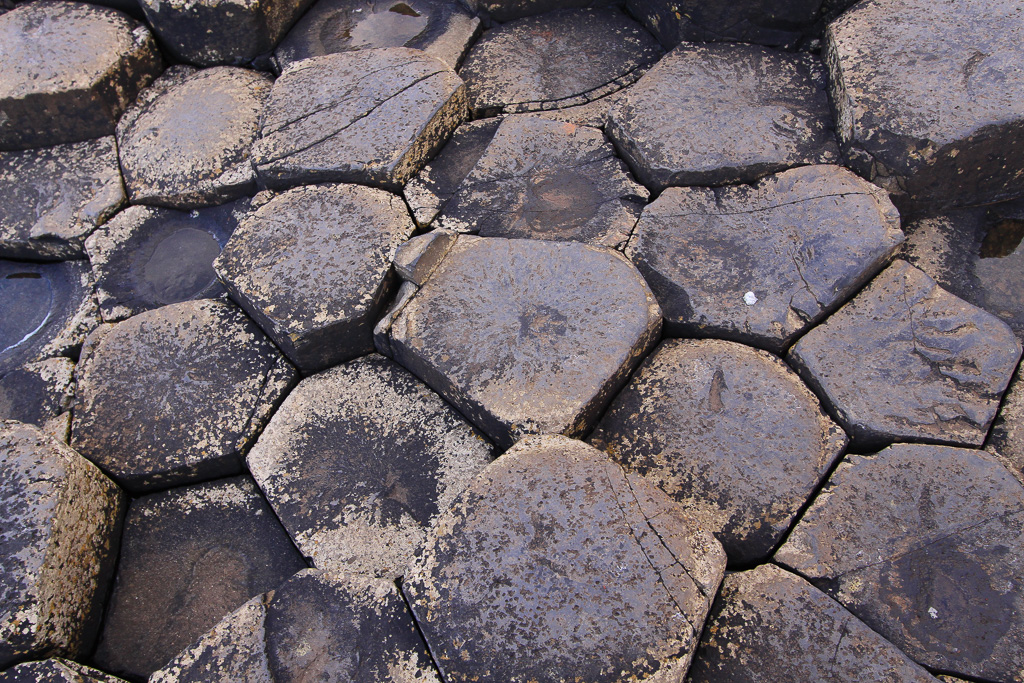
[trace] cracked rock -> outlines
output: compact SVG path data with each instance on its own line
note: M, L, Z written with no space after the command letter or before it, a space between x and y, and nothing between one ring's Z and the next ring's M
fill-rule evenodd
M260 180L269 187L280 188L317 182L353 182L398 191L442 145L467 115L465 87L458 75L441 61L418 50L406 48L381 48L346 52L311 58L286 68L276 82L262 118L260 136L253 149L253 159Z
M242 456L295 378L295 370L249 318L230 302L203 300L170 305L135 316L103 330L80 365L71 444L131 492L136 493L241 472Z
M656 193L670 186L713 185L753 181L762 176L800 165L833 163L839 158L825 87L824 70L815 55L780 52L757 46L722 43L701 45L683 44L667 55L610 108L606 131L641 182Z
M899 259L872 281L859 295L795 344L786 357L817 393L830 403L832 412L860 451L900 440L915 440L981 446L1021 353L1021 345L1007 325L994 316L946 292L924 273Z
M0 674L0 683L125 683L122 679L106 674L101 671L81 665L73 661L59 658L23 663L9 669Z
M267 334L304 373L314 372L373 350L372 332L378 314L392 290L391 261L398 246L412 234L414 227L402 199L382 190L355 185L340 184L296 188L274 198L244 219L213 266L232 297L258 322Z
M681 504L704 530L715 533L733 564L749 564L767 558L789 528L793 520L848 443L845 434L822 411L816 398L781 360L766 352L719 340L665 340L642 365L628 386L618 395L589 440L631 472L639 473Z
M867 624L920 663L931 668L971 678L1006 681L1024 681L1024 597L1019 588L1024 566L1024 487L994 457L981 451L940 446L897 444L873 456L848 456L775 556L777 561L815 582Z
M13 420L37 426L44 432L60 441L67 441L70 424L70 412L74 395L74 362L67 358L51 358L40 361L25 364L0 377L0 420Z
M889 261L903 240L898 213L883 192L839 166L807 166L770 176L754 185L716 188L668 188L645 210L625 251L652 287L666 316L666 330L674 336L714 336L736 340L781 353L801 334L850 297Z
M725 553L710 534L691 523L671 499L643 479L624 472L597 449L561 436L526 437L481 473L442 516L433 529L423 553L406 574L403 590L445 680L455 683L478 680L525 681L601 681L682 680L725 566Z
M985 449L1004 457L1011 467L1024 477L1024 385L1021 380L1021 369L1019 366L1016 375L1010 386L988 438Z

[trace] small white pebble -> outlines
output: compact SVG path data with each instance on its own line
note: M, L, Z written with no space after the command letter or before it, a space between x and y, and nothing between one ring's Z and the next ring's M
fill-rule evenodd
M937 610L933 607L929 607L928 612L928 613L932 619L936 619L938 618L938 614Z
M744 296L743 299L747 306L751 306L757 303L758 299L753 291L747 291Z

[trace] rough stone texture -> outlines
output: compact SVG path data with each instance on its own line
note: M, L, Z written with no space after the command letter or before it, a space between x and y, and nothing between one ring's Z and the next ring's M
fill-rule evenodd
M279 71L302 59L345 51L371 48L404 47L419 49L440 60L452 69L456 69L479 30L480 21L455 0L319 0L294 26L275 51L275 62Z
M827 596L802 579L769 563L750 571L733 574L725 578L689 673L688 681L695 683L734 681L753 683L802 683L806 681L844 681L850 683L935 683L935 678Z
M94 660L101 668L126 676L145 678L248 600L273 588L306 565L251 479L239 477L156 493L132 501L126 518L118 573Z
M132 203L152 204L184 209L219 204L256 192L255 174L251 164L250 151L257 134L262 108L271 90L271 79L264 74L233 67L219 67L197 71L180 67L171 70L143 93L117 124L117 137L122 169Z
M303 372L314 372L373 350L372 332L375 320L392 288L390 265L396 249L415 229L401 198L380 190L356 185L326 185L296 188L275 198L255 211L242 222L213 266L233 299L239 303Z
M0 423L0 517L5 521L0 536L0 668L21 660L52 655L78 657L88 652L95 637L117 552L125 498L119 489L92 464L64 445L31 426L12 421Z
M465 86L457 74L440 60L410 48L381 48L331 54L302 61L284 70L274 86L261 122L260 137L253 149L253 158L260 180L272 189L323 181L364 183L396 191L439 149L467 115Z
M629 261L613 250L581 244L461 236L436 271L391 323L390 348L393 357L445 397L500 446L507 447L525 433L558 432L573 436L583 435L648 350L658 341L662 318L652 293Z
M784 53L752 45L724 44L680 45L657 64L609 110L606 131L642 183L655 192L669 186L712 185L745 182L795 166L837 161L838 153L825 88L824 69L814 55Z
M1010 385L999 413L994 423L986 444L986 449L1001 456L1007 460L1011 468L1024 477L1024 384L1021 379L1022 369L1018 366L1017 373Z
M0 673L0 683L126 683L121 679L66 659L53 658L47 660L24 663Z
M467 85L470 106L476 118L501 114L562 108L587 103L634 83L661 54L658 44L642 27L617 9L570 9L516 20L487 31L470 51L460 72Z
M96 227L106 221L126 201L114 138L110 136L89 141L21 152L0 152L0 257L61 260L84 257L84 240Z
M515 116L504 120L483 154L447 203L437 221L437 227L458 232L472 232L488 237L531 238L561 241L572 240L616 248L624 246L648 198L647 190L631 179L626 168L600 130L526 116Z
M292 391L247 457L248 467L299 548L316 567L334 573L351 572L393 579L400 576L425 538L427 530L467 484L493 458L492 447L444 401L397 364L373 354L308 378Z
M1003 681L1024 681L1024 597L1019 588L1024 569L1024 536L1020 535L1024 512L1024 487L993 456L980 451L937 446L899 444L870 457L850 456L838 469L777 554L775 559L820 585L855 615L923 665L954 674Z
M402 244L396 251L393 263L395 270L404 281L403 286L411 284L417 288L423 285L441 263L458 239L458 234L442 230L434 230L414 237ZM396 299L402 299L401 294Z
M51 358L32 363L28 363L5 374L0 379L0 420L14 420L40 427L44 432L61 441L67 441L70 424L70 411L74 395L74 362L66 358Z
M1007 325L994 316L944 291L928 275L898 259L847 305L801 339L786 356L803 377L831 406L830 410L851 437L856 448L863 450L901 440L915 440L981 446L1021 353L1021 345Z
M711 535L694 526L672 500L640 477L627 474L596 449L559 435L525 438L482 473L438 520L421 558L411 566L402 587L444 678L451 683L478 680L525 681L682 681L725 566L724 552Z
M128 491L135 493L240 472L242 456L296 376L295 371L251 320L229 302L205 300L170 305L136 316L111 327L80 364L71 445L106 471Z
M111 134L122 111L160 71L161 59L148 28L115 11L81 3L44 0L22 5L0 17L0 149L22 149L82 141Z
M914 0L873 0L859 4L829 26L823 52L830 71L831 96L837 116L837 130L847 161L854 170L891 193L902 211L939 210L949 207L989 203L1024 195L1024 53L1018 48L1024 40L1024 16L1015 0L972 0L953 4Z
M887 263L903 240L898 213L882 191L838 166L807 166L768 177L754 185L717 188L669 188L643 212L626 251L655 292L666 318L666 329L671 335L725 337L781 353L801 334L844 302Z
M681 504L704 530L715 533L733 564L747 564L767 558L846 445L846 435L822 411L816 398L781 360L766 352L719 340L666 340L643 364L628 386L620 392L588 441L608 453L627 470L643 476Z
M493 20L499 22L506 22L559 9L572 9L594 7L602 7L622 4L617 0L470 0L470 4L478 8L480 12L485 12Z

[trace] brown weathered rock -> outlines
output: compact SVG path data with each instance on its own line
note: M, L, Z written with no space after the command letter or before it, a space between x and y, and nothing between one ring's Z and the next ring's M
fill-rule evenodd
M996 453L1006 459L1011 467L1024 477L1024 384L1021 379L1022 369L1018 366L1017 373L1009 388L986 443L986 450Z
M53 658L40 661L29 662L18 665L0 673L0 683L125 683L122 679L106 674L101 671L87 667L66 659Z
M70 424L70 409L73 401L75 385L73 375L76 363L67 358L50 358L38 362L28 363L5 374L0 379L0 420L14 420L40 427L44 432L60 441L67 441Z

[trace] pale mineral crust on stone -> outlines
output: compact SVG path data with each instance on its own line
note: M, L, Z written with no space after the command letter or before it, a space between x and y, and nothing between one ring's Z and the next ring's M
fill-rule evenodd
M75 385L74 378L75 363L68 358L58 357L27 363L0 376L0 420L12 420L37 426L45 433L61 441L67 441L70 427L70 410L73 401Z
M87 667L67 659L52 658L47 660L29 662L20 664L0 673L0 683L127 683L122 679L112 676L93 668Z

